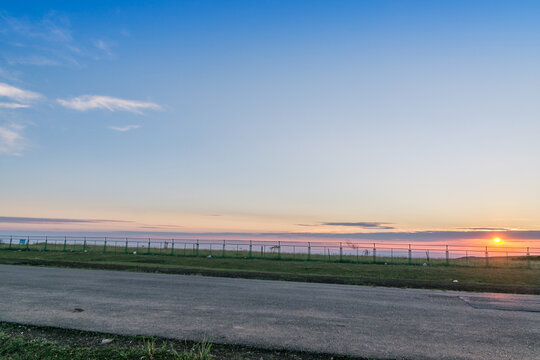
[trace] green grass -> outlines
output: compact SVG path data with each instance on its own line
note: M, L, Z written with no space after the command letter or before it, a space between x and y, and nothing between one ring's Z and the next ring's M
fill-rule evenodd
M341 360L364 359L324 354L283 350L270 350L238 345L212 344L205 341L199 343L182 340L166 339L153 337L127 336L41 326L37 326L0 322L0 360L115 360L119 359L128 360L228 360ZM105 345L101 344L103 339L109 339L113 341Z
M75 345L62 345L55 341L39 338L28 340L21 336L13 336L0 330L0 359L13 360L32 360L37 359L46 360L50 359L61 360L124 360L129 359L152 360L163 360L167 359L182 360L207 360L212 359L210 352L211 345L204 343L198 345L188 351L179 352L173 347L164 342L160 346L156 346L155 339L145 339L141 345L130 347L107 346L97 347L91 347Z
M460 283L477 284L488 284L534 286L540 286L540 270L538 266L538 258L533 259L534 266L530 269L501 266L479 267L462 266L458 264L447 266L442 263L432 263L428 266L399 264L370 263L303 261L212 257L208 258L202 253L200 257L188 256L140 255L127 254L110 251L106 253L95 251L83 252L72 252L0 250L0 259L22 259L62 261L81 263L135 266L141 268L159 268L198 269L228 271L319 276L330 276L348 278L365 278L432 281L452 282L457 279Z

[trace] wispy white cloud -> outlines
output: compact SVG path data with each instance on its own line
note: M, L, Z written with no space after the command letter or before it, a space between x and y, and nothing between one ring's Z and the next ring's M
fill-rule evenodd
M96 40L93 42L95 47L100 50L104 52L105 54L109 56L113 56L112 49L112 48L114 45L114 43L99 39L101 40Z
M14 57L6 57L6 60L9 65L25 65L46 66L58 66L62 64L57 60L43 56L39 55L28 55L30 56Z
M16 73L15 73L11 70L6 70L5 68L1 67L0 68L0 78L1 78L8 81L17 81L18 79L18 77Z
M9 85L5 83L0 83L0 97L6 97L12 100L25 102L35 100L41 98L42 96L41 94L31 91L25 90Z
M13 123L9 124L0 125L0 154L8 155L21 156L23 151L26 146L26 140L23 135L23 131L25 126ZM12 101L0 102L0 109L13 109L26 108L30 106L28 103L42 97L42 95L38 93L18 88L5 83L0 83L0 98L6 98Z
M160 110L161 106L155 103L149 102L145 102L116 98L107 96L91 95L85 95L69 99L57 99L58 103L64 107L79 111L86 111L96 109L104 109L112 112L117 111L126 111L136 113L140 113L144 110Z
M51 42L68 43L72 41L72 37L69 20L67 16L64 16L54 11L50 11L39 21L32 21L29 19L12 17L5 14L0 14L0 22L4 24L5 29L24 37L31 38L39 38Z
M21 108L28 108L29 106L28 104L12 103L0 102L0 108L14 109Z
M110 129L121 132L124 132L140 128L142 126L138 125L128 125L124 126L109 126Z
M9 124L0 126L0 154L12 155L17 156L21 156L25 145L25 140L22 133L25 127L21 125L15 124Z
M109 50L105 52L110 56L112 42L104 42L98 46L93 45L90 39L83 41L75 39L68 16L55 11L48 12L42 18L14 17L5 12L0 11L0 40L3 44L2 55L10 66L80 66L80 59L86 58L101 59L105 48Z

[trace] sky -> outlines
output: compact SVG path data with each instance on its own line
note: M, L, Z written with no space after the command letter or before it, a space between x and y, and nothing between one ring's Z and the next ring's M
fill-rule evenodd
M486 239L493 235L540 244L540 144L539 93L540 73L540 3L529 1L258 1L41 1L1 2L0 24L0 231L81 231L303 237L355 238L384 240L423 239L430 240Z

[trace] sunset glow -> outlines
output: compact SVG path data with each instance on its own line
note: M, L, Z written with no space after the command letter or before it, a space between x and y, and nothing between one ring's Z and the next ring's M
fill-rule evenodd
M150 6L97 2L36 3L31 6L14 1L3 3L0 19L0 233L82 232L166 237L330 240L353 240L373 242L465 244L477 246L536 246L540 241L540 167L536 166L540 152L537 90L540 79L540 53L528 49L540 33L540 24L533 15L540 5L533 3L519 11L504 2L489 5L490 11L506 18L502 27L498 15L486 22L486 6L468 2L319 1L247 1L210 1L204 6L192 1L157 1Z

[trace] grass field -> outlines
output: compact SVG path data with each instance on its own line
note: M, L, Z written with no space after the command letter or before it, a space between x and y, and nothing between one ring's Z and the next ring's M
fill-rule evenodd
M268 350L242 346L187 342L187 341L109 334L47 327L33 326L0 322L0 359L11 360L180 360L310 360L332 359L337 360L353 360L349 357L289 351ZM110 340L109 344L101 344L104 339Z
M0 250L0 262L9 263L12 259L70 262L68 266L77 267L77 263L84 264L131 266L130 270L137 269L143 270L164 268L171 269L194 269L236 272L244 272L336 277L347 279L365 278L407 280L434 281L452 283L454 279L467 284L490 284L540 287L540 270L538 266L539 259L534 257L531 262L535 264L530 269L501 266L479 267L460 266L458 265L446 266L442 263L433 263L427 266L401 264L367 263L308 261L294 261L266 259L249 259L237 257L207 257L205 253L198 257L190 256L166 256L157 254L145 255L110 251L105 253L97 251L80 252Z

